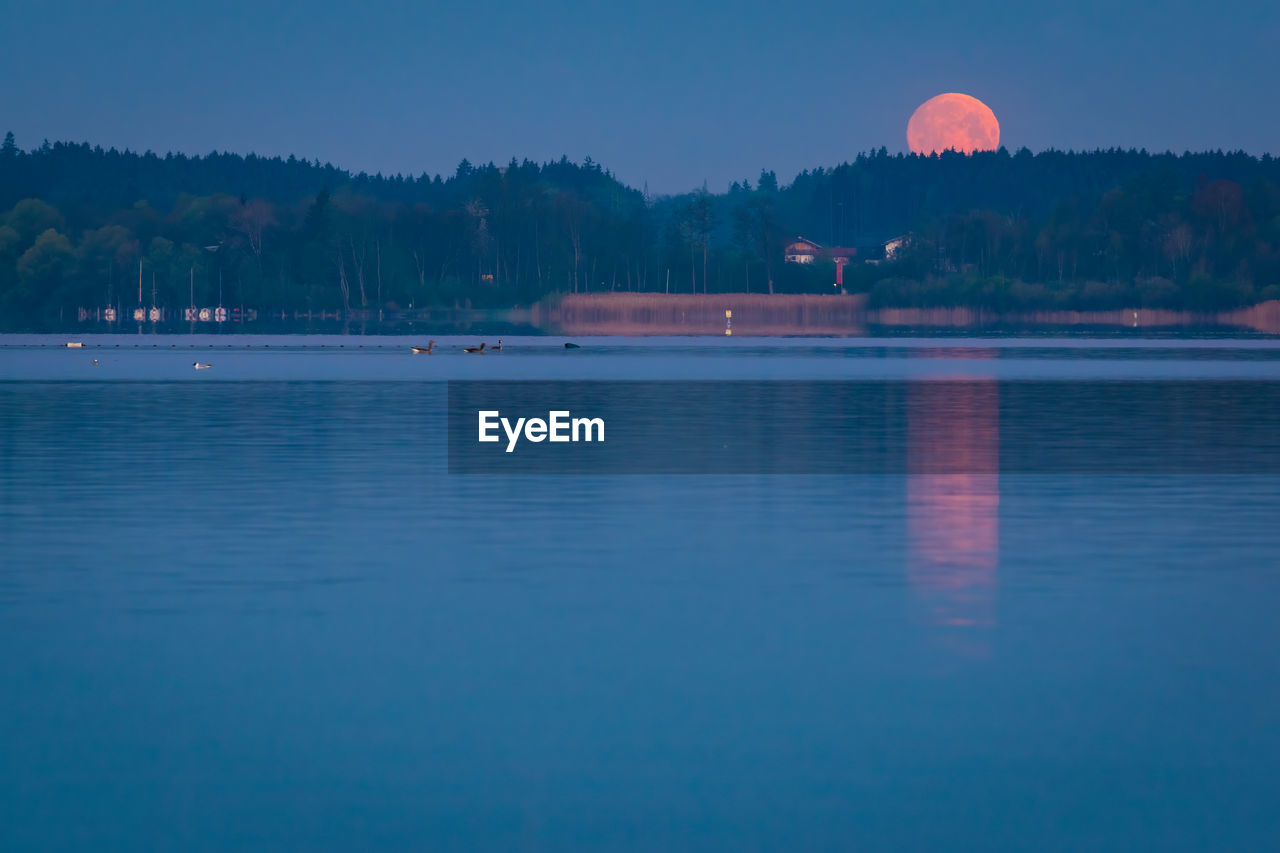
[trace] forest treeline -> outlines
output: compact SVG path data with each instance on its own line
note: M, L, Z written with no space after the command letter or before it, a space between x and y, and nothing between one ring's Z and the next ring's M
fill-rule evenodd
M1280 160L1234 152L1159 154L1128 150L923 156L868 152L834 168L805 171L784 186L770 170L727 187L658 197L624 184L592 160L473 165L464 160L451 175L368 175L302 159L216 153L202 156L140 154L73 143L47 143L24 151L9 133L0 147L0 326L35 326L76 307L137 304L140 276L144 303L177 306L223 303L267 310L390 311L437 306L496 307L527 304L568 292L833 292L834 268L828 261L807 267L783 262L783 245L797 236L859 251L845 273L845 289L869 292L873 306L970 306L1000 309L1153 307L1218 311L1280 297ZM892 259L883 258L883 242L899 235L908 239Z

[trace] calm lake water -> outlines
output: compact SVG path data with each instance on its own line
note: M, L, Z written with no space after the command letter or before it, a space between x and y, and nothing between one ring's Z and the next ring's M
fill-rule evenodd
M89 338L70 351L60 338L6 336L0 352L0 850L425 850L1273 849L1280 832L1280 678L1280 478L1269 464L1247 473L1189 464L1184 433L1168 468L1111 466L1115 445L1076 440L1088 464L1006 471L999 461L1037 441L1008 402L1023 382L1060 383L1059 405L1099 411L1099 388L1202 385L1206 409L1248 420L1247 401L1225 389L1260 388L1258 417L1276 418L1268 383L1280 383L1280 342L1263 340L577 339L579 351L554 338L507 339L501 354L466 356L447 338L435 356L410 356L406 338ZM445 379L788 379L892 382L905 389L902 447L930 473L808 475L449 475ZM1168 417L1154 404L1124 410L1160 444ZM1183 391L1175 417L1197 418Z

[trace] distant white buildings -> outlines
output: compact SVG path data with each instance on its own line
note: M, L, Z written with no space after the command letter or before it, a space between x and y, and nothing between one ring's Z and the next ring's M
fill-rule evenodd
M834 286L843 288L843 269L857 253L857 249L844 247L825 247L801 237L784 246L784 261L788 263L811 264L819 258L833 262L836 268L836 278Z
M811 264L820 259L831 260L840 267L848 263L861 253L856 248L838 247L828 248L802 237L797 238L784 246L784 259L786 263ZM873 265L894 260L910 241L910 234L903 234L882 243L883 257L877 257L879 246L863 247L861 255L864 262Z
M858 253L855 248L839 247L825 247L802 237L798 238L784 247L784 260L789 263L806 264L811 264L817 259L825 259L834 261L839 265L845 264Z

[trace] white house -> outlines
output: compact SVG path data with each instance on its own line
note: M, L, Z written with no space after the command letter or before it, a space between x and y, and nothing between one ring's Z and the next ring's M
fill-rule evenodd
M908 241L908 235L901 235L884 242L884 259L887 261L892 261L900 250L905 247Z

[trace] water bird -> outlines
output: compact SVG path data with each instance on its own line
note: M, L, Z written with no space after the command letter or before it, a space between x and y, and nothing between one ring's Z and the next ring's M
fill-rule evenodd
M484 352L486 345L483 341L478 347L468 347L464 348L464 352L471 353L480 353Z
M436 341L432 339L426 347L418 346L412 346L411 349L412 353L417 354L432 354Z
M567 342L563 345L565 349L579 349L580 347L579 345L572 343Z
M500 351L502 348L502 339L499 339L498 343L494 346L490 348L489 347L490 351Z
M209 369L214 365L206 363L202 363L198 361L193 363L194 369L199 370L205 369Z
M99 365L99 360L95 359L93 359L91 363L94 367Z

